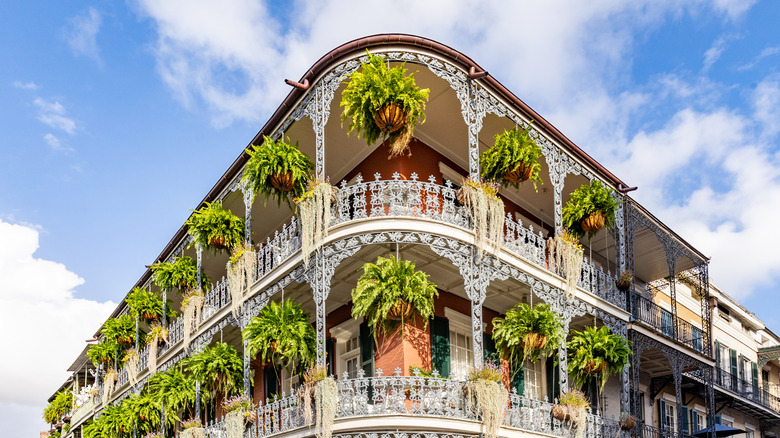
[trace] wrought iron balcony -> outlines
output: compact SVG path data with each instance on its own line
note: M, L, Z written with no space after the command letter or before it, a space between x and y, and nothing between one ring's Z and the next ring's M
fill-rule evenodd
M392 376L382 376L379 369L376 377L364 377L360 369L358 378L350 379L346 377L337 381L339 396L339 409L336 415L336 427L352 419L359 420L376 417L378 423L370 425L372 429L382 428L381 421L388 421L387 430L398 430L398 422L383 420L381 416L395 415L432 417L432 421L438 418L477 421L477 417L467 406L463 388L464 382L439 377L401 376L398 368ZM552 417L553 403L511 393L508 398L501 426L529 432L564 438L577 436L576 426ZM312 429L307 434L314 434L313 425L305 422L302 405L298 396L283 396L280 400L255 406L257 422L249 425L245 437L257 438L274 436L289 433L300 436L303 429ZM618 422L587 413L583 426L585 431L581 436L585 438L629 438L630 432L621 430ZM218 436L226 430L223 423L215 421L206 426L208 436ZM436 430L453 426L435 425ZM648 434L648 438L657 438ZM350 428L348 424L341 427Z
M694 326L690 323L662 308L652 301L634 292L630 292L630 312L633 321L638 322L673 340L683 344L696 351L711 357L710 347L704 341L702 330Z
M780 397L770 392L768 386L761 386L742 379L720 368L715 368L715 384L720 387L730 391L736 394L740 397L757 403L774 411L780 413Z

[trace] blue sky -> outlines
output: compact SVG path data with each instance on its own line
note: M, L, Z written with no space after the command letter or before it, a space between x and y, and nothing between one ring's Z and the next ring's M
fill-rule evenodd
M478 7L466 1L430 2L353 2L338 0L281 2L149 0L75 2L3 2L0 11L0 133L0 275L8 282L0 292L0 309L27 309L37 320L26 339L7 338L17 323L29 326L30 320L0 310L0 344L24 350L36 367L21 363L0 365L0 424L15 424L21 437L45 427L38 419L45 399L67 375L64 371L92 333L151 262L289 91L282 79L297 79L325 52L356 37L383 32L404 32L430 37L467 54L593 156L638 190L634 196L712 259L711 272L714 282L758 314L773 329L780 331L780 319L775 315L780 263L773 250L780 242L774 228L780 209L778 138L780 131L780 3L773 1L558 1L511 5L487 2Z

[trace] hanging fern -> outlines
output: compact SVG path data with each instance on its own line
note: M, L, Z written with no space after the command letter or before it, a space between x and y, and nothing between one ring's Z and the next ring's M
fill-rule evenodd
M149 377L145 388L145 392L155 404L162 404L165 410L167 423L171 424L179 419L174 414L183 410L188 410L194 407L196 398L195 383L194 377L190 374L184 374L178 367L174 367L166 371L155 374ZM206 402L210 394L202 390L201 395L201 402ZM169 418L173 415L173 419Z
M275 302L271 302L261 310L259 315L253 318L243 331L243 338L246 342L252 356L259 354L262 362L270 361L286 368L295 363L304 367L314 362L316 354L316 333L310 321L310 315L288 298L281 305Z
M568 343L568 360L569 372L576 384L583 385L587 383L598 376L599 380L599 393L603 390L609 376L621 373L628 364L628 357L631 353L631 342L619 335L613 334L605 325L600 328L587 327L581 332L573 330L571 338Z
M530 126L523 130L514 129L505 131L495 136L495 143L491 148L481 154L479 160L482 178L499 182L505 186L511 186L519 190L519 183L507 179L507 174L522 167L527 169L529 180L533 183L535 190L538 183L542 183L540 175L541 165L539 160L542 156L541 149L529 134Z
M164 262L152 264L151 269L153 273L152 280L159 287L165 290L178 290L181 292L197 287L197 262L190 257L185 256L176 258L170 263ZM201 275L202 287L208 289L212 285L209 279L201 270Z
M58 392L53 399L44 410L43 415L44 422L51 424L59 421L67 414L71 411L73 400L73 393L70 391L64 390Z
M214 346L206 347L201 351L183 361L184 368L189 373L213 396L219 395L226 396L239 390L243 387L243 360L236 350L228 344L218 341Z
M583 185L572 193L562 210L562 215L563 225L567 228L578 238L583 237L586 233L582 225L582 220L591 214L599 212L603 214L605 219L604 226L610 229L614 228L615 224L615 214L620 204L613 196L614 190L605 186L598 180L593 180L588 185ZM590 235L596 234L591 232Z
M245 220L235 215L230 211L223 208L221 204L205 202L203 207L194 211L185 224L188 228L188 233L194 238L194 243L203 247L212 249L215 253L224 252L229 252L231 248L239 245L243 242L245 230Z
M434 313L434 298L438 297L438 291L435 285L428 280L428 276L425 272L415 270L415 262L398 260L392 255L388 258L378 257L376 264L366 262L363 266L364 272L358 280L356 287L352 291L352 299L353 303L352 314L353 318L364 317L374 333L375 339L378 332L384 333L394 329L399 323L403 326L405 316L401 313L400 321L391 320L390 316L396 306L403 305L410 305L415 313L421 316L427 325L428 320L432 318Z
M276 141L265 135L263 144L259 146L254 145L246 152L251 156L244 168L243 181L249 185L255 195L260 194L264 195L266 204L269 198L275 198L279 207L282 201L286 202L290 209L294 210L292 200L302 195L306 190L306 183L311 177L315 167L310 158L298 149L297 143L293 146L288 138L286 143L283 139ZM276 175L284 175L289 173L292 180L292 188L288 191L281 190L273 185L272 178Z
M100 332L104 338L123 345L127 347L133 344L135 340L136 328L136 319L132 316L128 314L121 315L116 318L110 318L105 322L103 327ZM138 343L142 345L145 338L143 331L138 331L141 336Z
M350 119L348 133L355 131L359 137L364 138L369 146L381 138L390 140L390 157L402 154L406 151L414 129L418 122L423 123L425 119L424 112L430 89L421 89L415 84L414 73L406 76L405 65L390 68L381 56L368 53L368 63L363 63L360 70L351 74L348 85L342 93L341 108L343 106L342 123ZM374 120L375 113L381 108L390 104L399 104L405 114L404 126L398 130L389 134L381 130Z
M499 351L506 351L512 369L518 369L527 359L535 362L539 360L540 355L550 355L557 351L564 339L562 322L558 314L551 310L548 304L538 304L533 307L521 302L507 311L505 318L494 318L492 337ZM542 336L544 341L540 341Z
M91 345L87 351L87 356L92 362L97 369L101 364L108 365L114 363L114 358L119 347L115 340L109 339L104 337L96 344Z

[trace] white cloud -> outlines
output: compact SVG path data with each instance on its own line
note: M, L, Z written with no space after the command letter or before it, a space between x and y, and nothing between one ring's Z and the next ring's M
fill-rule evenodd
M57 137L50 133L48 133L44 135L44 139L47 144L54 150L60 150L62 147L60 140Z
M753 96L754 117L760 123L763 130L763 135L769 138L774 138L780 130L780 80L777 76L773 78L769 78L759 83L754 91Z
M40 416L48 398L68 377L67 368L87 344L83 341L90 338L117 305L111 302L100 303L75 297L73 289L84 282L78 275L68 270L63 264L35 257L34 254L39 247L39 231L28 226L11 224L0 220L0 275L4 284L0 291L0 342L5 352L12 352L19 360L0 360L0 374L4 383L0 386L0 425L24 424L28 432L17 436L29 435L45 428Z
M763 59L780 53L780 46L774 46L772 47L768 47L763 49L757 57L751 62L742 66L738 67L737 71L745 71L753 68Z
M14 81L13 84L14 87L20 89L32 90L36 90L38 87L34 82L30 81L31 82Z
M75 55L83 55L99 63L101 62L99 51L96 38L102 23L102 18L100 13L95 9L90 7L84 15L77 16L69 19L68 27L66 30L66 39L69 46Z
M722 37L716 40L713 44L712 47L707 50L704 55L703 68L703 72L709 70L712 65L719 59L726 47L726 39Z
M49 101L42 98L35 98L33 102L38 109L38 119L49 127L61 130L71 135L75 133L77 126L76 121L67 116L67 112L62 104L57 101Z

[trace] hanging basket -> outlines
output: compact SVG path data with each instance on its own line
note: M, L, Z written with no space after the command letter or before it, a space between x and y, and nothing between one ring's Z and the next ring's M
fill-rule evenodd
M622 430L628 431L633 430L636 425L636 417L632 415L628 415L619 422L620 426Z
M133 343L133 342L132 338L128 336L124 337L121 336L117 338L117 341L121 344L128 345Z
M582 219L581 224L583 231L590 233L594 233L598 231L604 227L605 223L605 217L603 213L599 211L590 214L586 217Z
M594 374L603 372L609 367L609 362L603 361L597 366L595 361L589 361L585 367L585 371L590 374Z
M283 192L287 192L291 191L294 187L295 183L292 172L287 172L285 173L274 173L269 177L271 185L277 189Z
M531 176L533 171L533 167L529 166L522 162L520 162L516 168L510 171L505 174L505 179L513 183L518 184L528 180Z
M570 410L572 409L570 406L561 404L555 404L552 408L552 413L553 417L561 421L570 421L571 417Z
M399 299L390 311L388 315L389 319L398 321L404 319L408 319L412 315L413 311L413 306L409 303Z
M536 333L529 333L525 339L527 343L521 340L520 343L524 349L537 350L543 349L548 340L546 336Z
M226 243L226 239L225 236L213 236L209 238L209 245L217 249L227 249L228 247Z
M401 105L394 103L382 107L374 113L374 121L379 129L384 132L391 133L396 131L403 127L405 123L406 115Z
M615 284L618 289L622 291L626 291L630 289L632 282L632 280L627 279L619 277L620 278L616 279Z

